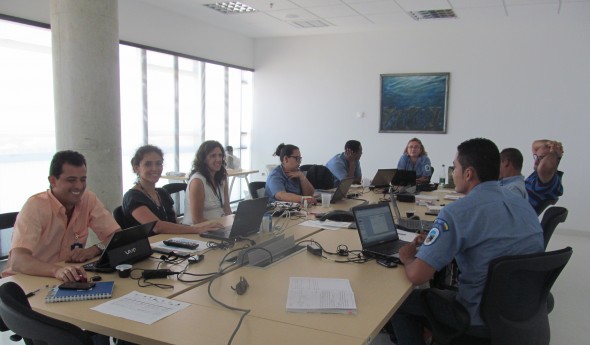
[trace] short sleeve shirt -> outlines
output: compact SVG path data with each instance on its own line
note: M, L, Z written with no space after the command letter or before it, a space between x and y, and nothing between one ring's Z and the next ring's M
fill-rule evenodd
M432 175L431 164L429 157L426 155L419 156L417 161L415 165L412 163L411 159L407 154L403 154L398 162L397 169L402 170L407 170L416 171L416 178L424 177L424 176L428 177Z
M349 163L345 156L345 153L340 153L331 158L326 164L326 166L334 176L334 184L337 185L344 179L348 176ZM355 168L354 177L359 179L362 178L362 173L361 168L360 161L356 161Z
M145 206L160 220L176 223L176 215L174 209L174 201L164 189L160 188L155 188L159 196L161 204L159 208L146 194L139 190L135 189L131 189L126 192L123 198L122 206L123 214L131 224L139 225L139 224L132 215L132 214L138 207ZM154 235L153 230L150 235Z
M282 165L279 165L271 171L267 178L266 185L265 196L269 197L269 202L273 202L277 201L276 197L275 197L278 192L286 192L295 194L302 195L302 190L299 178L290 179L283 170Z
M543 200L558 200L563 194L562 176L564 172L558 171L548 183L544 183L540 181L537 171L534 171L525 181L526 189L529 197L529 201L535 210Z
M460 271L457 299L469 311L472 325L484 325L479 308L487 277L489 261L501 256L535 253L544 251L543 233L537 216L526 200L515 194L500 187L496 181L488 181L478 185L465 197L447 205L442 209L424 243L418 251L416 257L424 261L436 270L440 270L455 258Z
M71 247L75 242L85 246L88 236L88 228L91 228L102 242L106 242L111 234L120 228L110 212L103 205L93 192L86 190L82 196L81 200L76 204L69 223L66 214L66 209L53 195L49 189L47 191L34 195L28 199L19 213L14 228L11 246L11 251L15 248L24 248L30 250L33 256L38 260L49 263L54 263L66 260L71 252ZM10 272L12 266L9 260L6 272Z

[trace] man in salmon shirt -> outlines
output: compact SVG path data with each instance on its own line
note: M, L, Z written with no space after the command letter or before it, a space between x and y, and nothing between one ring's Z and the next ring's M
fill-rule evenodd
M47 191L36 194L29 198L19 213L15 224L7 267L1 275L6 276L20 272L31 275L54 277L63 281L77 281L86 279L86 273L81 266L69 264L62 266L57 262L81 263L101 254L111 235L120 228L111 214L98 199L95 193L86 190L87 169L84 155L74 151L60 151L55 154L51 162L49 179L50 187ZM87 247L88 228L92 229L101 241L95 245Z

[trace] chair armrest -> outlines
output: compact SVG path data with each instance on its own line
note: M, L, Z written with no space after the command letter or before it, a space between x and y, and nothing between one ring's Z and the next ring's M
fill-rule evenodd
M464 334L470 328L470 317L468 312L463 305L456 301L456 292L447 290L442 290L433 288L422 290L421 297L423 307L433 333L433 337L439 344L444 345L451 344L453 340Z

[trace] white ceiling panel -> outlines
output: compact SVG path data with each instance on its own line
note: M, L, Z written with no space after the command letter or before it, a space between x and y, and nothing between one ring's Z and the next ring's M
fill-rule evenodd
M309 11L316 15L320 17L327 18L339 17L354 16L359 14L350 7L346 5L341 4L339 5L333 5L316 7L312 7L308 8Z
M395 0L404 10L409 11L434 10L445 9L452 8L447 0Z
M395 2L389 1L374 1L376 2L351 3L350 6L355 10L364 15L374 14L387 13L404 12Z

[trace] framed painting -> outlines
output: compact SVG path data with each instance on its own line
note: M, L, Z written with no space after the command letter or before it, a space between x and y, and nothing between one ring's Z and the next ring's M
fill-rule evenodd
M381 95L379 132L405 132L428 133L446 133L449 86L450 73L417 73L413 74L381 74Z

